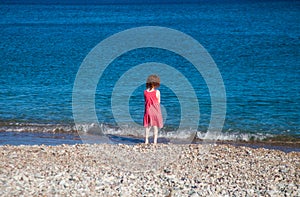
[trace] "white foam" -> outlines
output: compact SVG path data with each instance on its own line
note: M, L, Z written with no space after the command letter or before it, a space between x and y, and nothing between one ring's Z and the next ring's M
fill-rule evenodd
M127 125L122 125L122 128L114 126L103 124L82 124L78 125L68 124L47 124L25 123L7 123L0 126L0 131L5 132L42 132L55 133L59 132L70 133L79 132L79 134L95 135L99 136L108 135L129 136L133 136L139 138L144 137L145 132L143 126L135 127L129 124ZM237 141L262 140L269 137L274 136L270 134L258 133L251 133L235 132L231 131L219 133L198 131L193 131L186 129L188 130L183 130L165 131L163 130L159 132L159 138L166 138L174 141L179 140L192 142L195 137L202 140L212 140L233 141ZM152 136L154 132L150 132L150 136Z
M260 133L255 133L257 134L251 133L232 132L226 132L218 133L208 132L204 133L198 132L197 134L197 138L205 140L213 140L232 141L248 141L252 139L257 140L262 140L268 137L271 137L272 135Z

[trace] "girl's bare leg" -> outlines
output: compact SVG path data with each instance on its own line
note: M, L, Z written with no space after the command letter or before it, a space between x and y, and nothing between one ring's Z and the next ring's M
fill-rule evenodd
M154 126L154 144L157 144L158 132L158 127L156 126Z
M148 144L150 142L148 140L149 136L149 132L151 127L146 127L145 132L145 144Z

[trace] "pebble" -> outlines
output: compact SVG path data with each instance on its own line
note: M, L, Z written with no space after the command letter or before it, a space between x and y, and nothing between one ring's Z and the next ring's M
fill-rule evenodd
M247 147L237 147L230 145L212 145L204 147L200 145L186 145L160 144L156 147L141 144L135 145L110 145L106 144L96 145L80 144L82 145L38 146L0 146L0 192L0 196L132 196L188 196L192 197L205 196L300 196L300 152L285 153L277 150L255 149Z

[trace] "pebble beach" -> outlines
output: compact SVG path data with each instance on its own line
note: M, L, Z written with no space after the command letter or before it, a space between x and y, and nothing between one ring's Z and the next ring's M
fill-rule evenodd
M77 144L79 145L39 146L14 146L8 145L0 146L0 196L190 196L194 197L199 196L300 196L300 152L292 152L286 153L278 150L256 149L241 146L209 144L189 145L157 144L157 146L140 144L134 145L118 144L114 145L102 144Z

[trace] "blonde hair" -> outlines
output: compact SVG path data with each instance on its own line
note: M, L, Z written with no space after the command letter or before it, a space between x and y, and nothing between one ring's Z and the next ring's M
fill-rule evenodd
M159 76L155 75L151 75L149 76L148 77L146 82L146 86L147 90L149 87L150 89L154 88L158 88L160 85L160 80Z

